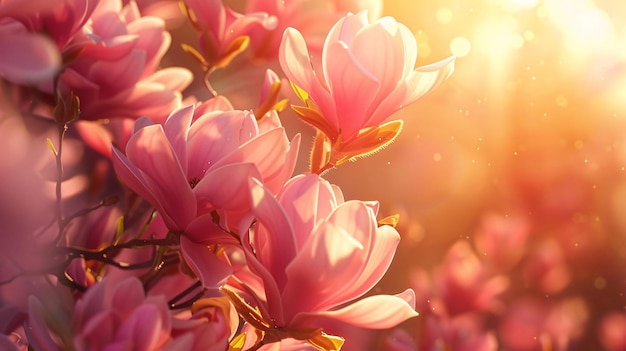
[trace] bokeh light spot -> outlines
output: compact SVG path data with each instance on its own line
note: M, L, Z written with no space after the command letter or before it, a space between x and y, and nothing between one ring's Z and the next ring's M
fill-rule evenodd
M453 15L450 9L445 7L442 7L437 10L436 14L436 18L439 23L443 24L447 24L451 22Z
M467 38L459 36L460 37L455 37L450 43L450 50L452 54L458 57L464 57L468 55L471 49L471 44L469 40Z

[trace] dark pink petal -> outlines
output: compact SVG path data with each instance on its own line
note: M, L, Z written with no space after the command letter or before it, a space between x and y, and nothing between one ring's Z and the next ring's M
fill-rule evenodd
M212 250L210 250L206 244L200 244L192 241L185 236L181 236L180 242L182 255L185 261L200 280L203 286L209 288L215 288L223 284L224 280L232 274L232 267L227 263L219 259Z

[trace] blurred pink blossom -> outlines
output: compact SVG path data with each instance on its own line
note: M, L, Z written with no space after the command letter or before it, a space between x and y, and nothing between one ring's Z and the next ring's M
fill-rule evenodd
M248 13L257 12L264 12L276 18L276 28L258 28L250 33L251 40L250 44L253 58L258 59L262 58L271 59L276 59L283 32L289 27L295 28L302 33L311 51L315 54L320 53L326 35L332 26L348 12L358 12L364 10L368 11L369 18L373 20L378 18L382 11L382 0L296 0L248 0L245 9Z
M474 241L476 250L482 257L485 262L493 269L499 272L503 272L514 267L522 258L526 252L525 248L531 225L527 219L519 216L506 216L494 213L488 213L484 215L480 225L474 237Z
M226 67L234 57L247 48L249 44L249 33L256 28L265 27L270 29L276 27L275 18L270 16L266 13L258 12L241 14L224 5L221 0L184 0L190 21L199 34L199 46L200 50L198 58L206 69Z
M598 327L598 332L600 340L606 351L617 351L626 350L626 313L611 312L602 318L600 325Z
M372 288L387 270L399 241L399 235L394 228L387 225L379 226L376 221L378 204L374 202L350 201L344 202L341 191L316 175L301 175L291 179L276 198L257 180L251 181L251 193L254 213L258 224L250 234L244 236L244 248L250 269L262 279L265 286L265 296L258 299L263 318L271 327L269 339L274 337L278 340L317 328L315 318L328 317L351 325L376 329L389 328L417 315L414 309L414 295L410 289L396 296L376 295L352 302Z
M503 348L514 351L539 351L548 349L558 351L570 350L571 342L582 335L589 316L587 304L582 298L573 297L560 300L533 298L526 298L520 299L509 305L504 315L500 320L499 333Z
M306 43L301 33L291 27L285 31L279 53L280 64L301 100L306 103L306 107L293 107L297 114L306 122L317 128L327 138L318 140L312 155L312 171L340 164L358 156L363 156L373 152L393 141L401 129L402 121L387 122L392 114L423 96L442 83L453 72L454 56L427 66L414 68L417 57L417 45L414 36L408 28L391 17L385 17L370 24L365 11L354 15L350 13L336 23L326 38L321 57L321 63L312 62Z
M76 302L73 321L73 325L75 329L74 346L77 350L108 350L115 349L156 350L163 346L169 339L172 325L171 318L165 299L161 296L145 296L143 288L139 280L135 278L130 278L118 282L106 279L92 286L80 300Z
M449 249L440 268L434 272L434 280L437 291L445 306L448 315L454 315L472 311L497 311L503 307L497 297L509 287L509 281L507 277L490 273L474 252L468 242L464 240L459 240Z
M187 69L174 67L158 69L162 58L169 47L171 41L170 34L165 30L163 21L155 17L142 17L135 3L131 2L122 8L121 0L101 1L80 34L74 37L72 43L80 48L74 60L68 63L60 77L59 86L62 91L71 91L80 98L81 106L81 118L91 119L148 116L156 121L163 121L173 109L180 106L181 92L192 81L192 75Z

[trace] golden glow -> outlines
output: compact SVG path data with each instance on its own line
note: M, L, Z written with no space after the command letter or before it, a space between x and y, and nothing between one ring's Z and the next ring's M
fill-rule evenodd
M445 7L444 7L437 9L436 17L438 22L442 24L446 24L450 23L453 17L452 12L449 8Z
M468 55L472 47L472 45L468 39L464 37L455 37L450 43L450 51L454 56L459 57L464 57Z

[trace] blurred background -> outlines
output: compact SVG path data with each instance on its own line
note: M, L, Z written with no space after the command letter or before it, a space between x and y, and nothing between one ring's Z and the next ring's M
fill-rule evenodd
M624 325L626 270L626 12L626 2L578 0L470 0L404 1L386 0L383 12L408 26L415 33L419 47L418 66L434 62L453 54L457 56L456 70L449 80L433 93L398 114L405 120L405 129L396 142L375 156L332 170L326 177L341 186L348 198L380 200L383 216L399 212L402 241L395 263L379 289L398 292L408 285L418 292L418 308L423 318L406 328L423 336L417 343L425 349L484 349L495 340L501 350L567 350L626 349L626 329ZM480 322L457 322L469 315Z

